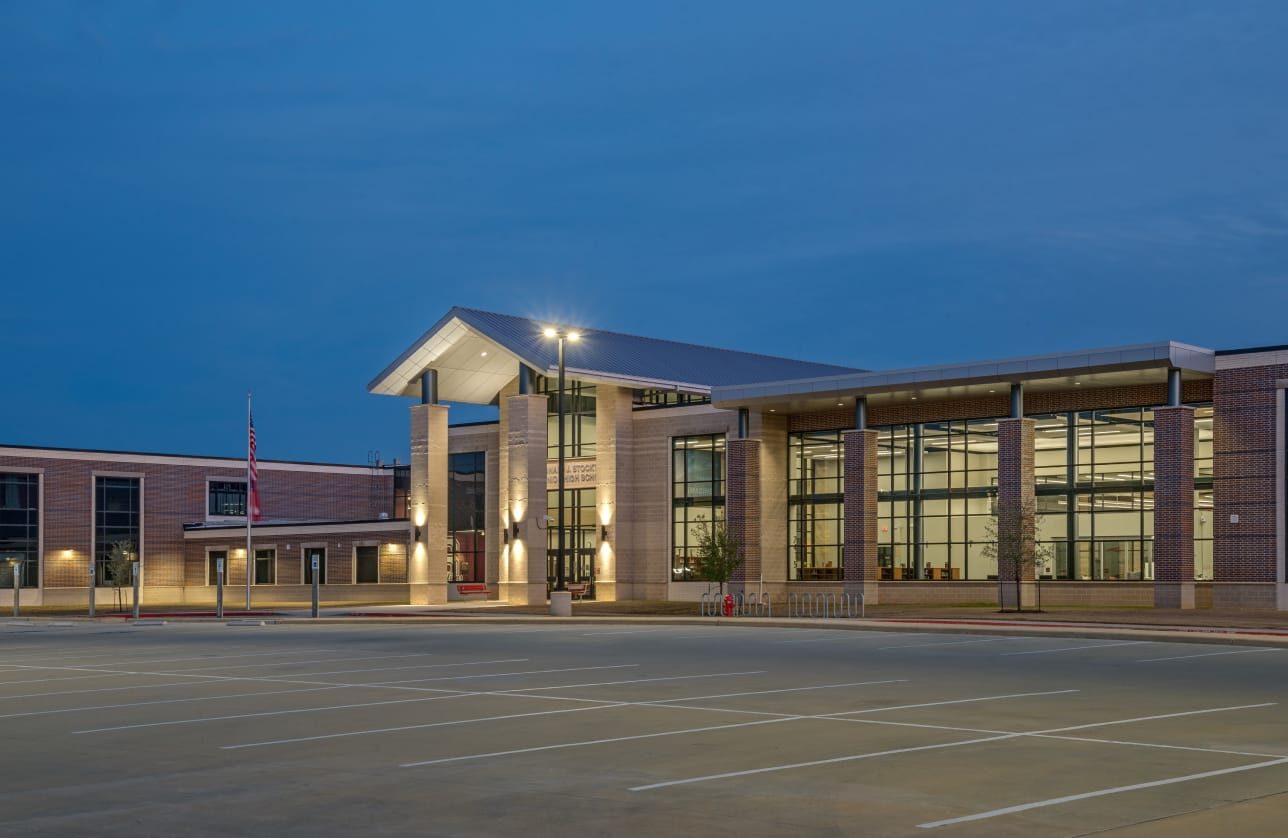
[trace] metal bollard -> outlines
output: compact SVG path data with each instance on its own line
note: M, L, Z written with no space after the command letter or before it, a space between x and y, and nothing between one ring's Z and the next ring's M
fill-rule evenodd
M96 615L96 570L95 561L91 555L88 564L88 616L93 619Z
M133 619L138 620L140 616L140 569L137 559L132 565L133 605Z
M319 615L319 558L316 554L311 557L312 567L311 616L316 619Z
M216 609L216 617L222 619L224 615L224 590L225 558L220 556L216 561L217 590Z
M13 601L13 617L20 617L20 594L21 566L20 562L15 561L11 562L13 581L14 600Z

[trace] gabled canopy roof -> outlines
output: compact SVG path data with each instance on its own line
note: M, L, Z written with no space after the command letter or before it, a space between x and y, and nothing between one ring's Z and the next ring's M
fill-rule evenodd
M553 375L557 370L557 343L543 336L543 330L552 324L532 319L455 307L367 385L370 393L416 397L420 394L420 375L429 368L439 371L439 397L446 401L489 404L505 384L516 377L521 362L540 373ZM646 389L666 389L705 394L715 385L835 375L860 371L851 368L715 348L586 328L580 341L566 344L565 363L569 378Z

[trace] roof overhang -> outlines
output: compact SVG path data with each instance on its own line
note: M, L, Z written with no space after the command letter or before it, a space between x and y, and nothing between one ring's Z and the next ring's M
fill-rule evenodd
M373 394L411 397L421 397L421 373L431 368L438 371L439 398L445 401L474 404L490 404L503 387L516 377L520 363L531 363L469 324L453 313L449 313L368 384L368 391Z
M490 333L483 325L467 321L470 312L454 308L367 385L372 394L419 398L421 394L421 375L426 369L438 370L438 398L443 401L472 404L491 404L505 385L516 378L521 364L549 377L557 376L558 368L545 358L528 357L519 344L503 335ZM637 389L657 389L703 394L710 394L710 386L690 382L670 381L567 366L565 375L577 381Z
M1112 348L949 365L718 387L712 389L713 406L724 408L749 408L787 413L835 410L838 406L853 405L854 398L866 397L870 407L914 401L943 401L994 396L1005 393L1011 384L1020 383L1031 393L1065 390L1164 383L1167 368L1180 369L1184 380L1212 377L1215 367L1214 351L1174 341Z

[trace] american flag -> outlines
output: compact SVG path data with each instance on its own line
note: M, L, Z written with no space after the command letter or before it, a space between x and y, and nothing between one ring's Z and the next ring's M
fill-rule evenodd
M261 521L261 512L258 488L258 473L256 453L256 434L253 422L253 415L248 415L248 468L249 490L248 500L250 517L252 521Z

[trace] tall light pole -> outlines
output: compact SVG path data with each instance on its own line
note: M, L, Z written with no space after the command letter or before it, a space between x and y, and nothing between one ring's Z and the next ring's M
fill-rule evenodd
M557 418L557 550L555 591L566 591L565 554L565 464L565 342L577 342L580 338L580 332L559 328L549 327L544 330L544 337L557 339L558 353Z

